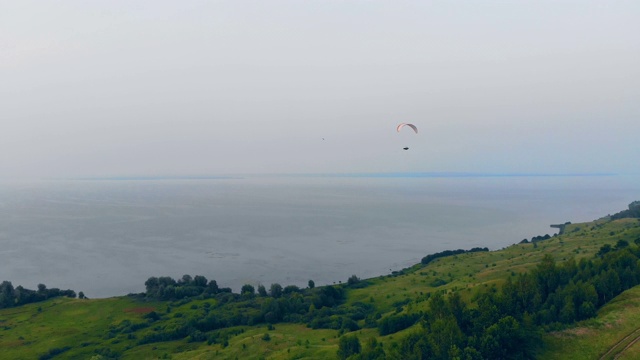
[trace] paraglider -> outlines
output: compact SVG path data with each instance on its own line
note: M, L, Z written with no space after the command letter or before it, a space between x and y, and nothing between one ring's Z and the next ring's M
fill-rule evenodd
M414 124L406 123L402 123L397 126L397 131L399 134L404 127L408 127L412 129L416 134L418 133L418 129ZM403 150L409 150L409 147L403 147Z
M418 130L416 126L412 124L408 123L402 123L397 126L397 132L400 132L403 127L407 126L413 129L413 130L417 135L418 131Z

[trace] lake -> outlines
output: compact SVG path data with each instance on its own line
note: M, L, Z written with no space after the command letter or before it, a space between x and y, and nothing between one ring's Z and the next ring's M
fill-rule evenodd
M310 278L318 285L345 282L352 274L364 278L387 274L419 262L427 254L449 249L484 247L498 249L534 236L555 233L549 224L588 221L626 209L629 202L640 199L639 176L399 176L255 176L213 179L144 179L60 180L0 184L0 278L34 290L38 284L83 292L91 298L115 296L144 291L144 282L151 276L203 275L237 292L243 284L272 284L306 286Z

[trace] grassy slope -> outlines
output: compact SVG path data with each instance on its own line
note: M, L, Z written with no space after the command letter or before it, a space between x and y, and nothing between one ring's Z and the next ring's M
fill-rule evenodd
M6 359L34 359L54 348L72 347L55 358L90 358L97 349L109 348L120 353L124 359L146 359L170 356L174 359L230 359L239 358L248 359L271 358L275 359L336 358L338 332L334 330L312 330L300 324L276 324L275 330L267 330L265 325L244 328L244 332L231 338L227 347L217 344L189 343L185 340L148 344L137 347L135 339L128 339L125 334L109 337L109 326L116 326L126 319L132 322L142 322L142 314L133 310L141 308L154 308L159 314L166 311L167 303L141 303L126 297L90 300L60 299L0 311L0 350ZM507 276L530 269L547 253L553 254L559 261L573 256L577 259L594 255L603 244L614 244L621 238L631 243L640 236L640 222L636 219L624 219L612 222L600 221L567 226L565 234L537 244L517 244L499 251L465 254L439 259L424 267L417 265L401 275L371 278L369 287L349 291L347 302L371 302L383 313L395 311L398 302L411 300L403 309L408 312L419 311L426 306L426 293L438 290L457 290L468 299L476 292L490 286L501 284ZM550 344L542 358L594 358L632 331L634 324L640 324L639 288L634 288L601 310L598 317L579 325L577 329L547 336ZM197 300L172 309L172 313L197 311L190 307L207 302L213 304L214 300ZM361 339L377 335L376 329L364 329L357 332ZM639 355L639 343L627 351L627 356ZM142 329L132 333L139 339L151 330ZM438 287L430 286L438 278L448 283ZM271 340L263 341L263 335L268 332ZM381 341L386 343L389 337L377 337ZM399 338L400 333L389 336Z
M0 348L5 358L20 359L34 359L54 348L73 347L64 355L94 354L93 349L103 342L109 325L116 324L126 319L138 318L141 316L132 311L142 305L124 297L104 299L85 300L61 298L0 311L0 325L3 329L0 333ZM144 307L153 307L161 304L147 303ZM114 349L120 346L111 345Z
M620 295L611 302L599 310L596 318L586 320L568 330L547 334L545 340L548 345L541 354L541 358L548 359L576 359L598 358L605 353L617 342L640 328L640 286L636 286ZM638 359L640 355L640 342L635 344L623 354L626 356L619 359ZM635 336L625 341L622 348L632 340ZM613 359L614 351L609 358Z

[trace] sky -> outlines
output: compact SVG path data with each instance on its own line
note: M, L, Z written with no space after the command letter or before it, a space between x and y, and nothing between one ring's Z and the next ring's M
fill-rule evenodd
M374 0L208 1L14 1L0 0L0 178L48 178L126 176L208 176L238 174L405 172L566 173L638 173L640 145L640 1L378 1ZM397 132L397 123L414 123L420 133Z

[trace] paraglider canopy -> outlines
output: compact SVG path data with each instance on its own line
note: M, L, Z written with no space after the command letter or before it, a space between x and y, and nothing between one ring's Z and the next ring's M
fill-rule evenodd
M397 126L397 132L400 132L403 127L407 126L413 129L413 130L417 135L418 131L418 130L416 126L412 124L408 123L402 123Z

